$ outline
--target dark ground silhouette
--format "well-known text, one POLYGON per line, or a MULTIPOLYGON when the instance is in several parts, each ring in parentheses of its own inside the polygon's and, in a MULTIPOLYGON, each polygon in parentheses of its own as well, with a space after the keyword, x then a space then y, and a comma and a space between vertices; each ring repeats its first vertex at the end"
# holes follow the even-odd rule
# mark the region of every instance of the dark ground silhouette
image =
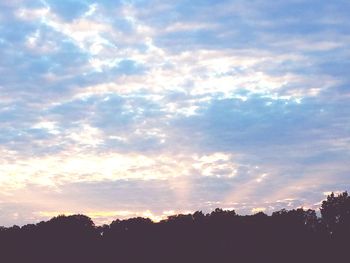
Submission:
POLYGON ((26 225, 22 227, 15 226, 7 228, 0 226, 0 262, 9 263, 59 263, 135 263, 188 263, 204 263, 208 262, 219 263, 230 263, 259 262, 265 263, 276 262, 310 263, 317 262, 350 262, 350 196, 345 192, 336 196, 332 192, 322 204, 320 219, 313 210, 306 210, 302 209, 278 211, 269 216, 261 212, 254 215, 244 216, 237 215, 234 211, 228 211, 217 209, 209 214, 198 212, 186 215, 181 214, 168 217, 168 219, 155 223, 148 219, 138 217, 125 220, 115 220, 110 225, 96 226, 90 218, 83 215, 63 216, 57 216, 46 222, 26 225))

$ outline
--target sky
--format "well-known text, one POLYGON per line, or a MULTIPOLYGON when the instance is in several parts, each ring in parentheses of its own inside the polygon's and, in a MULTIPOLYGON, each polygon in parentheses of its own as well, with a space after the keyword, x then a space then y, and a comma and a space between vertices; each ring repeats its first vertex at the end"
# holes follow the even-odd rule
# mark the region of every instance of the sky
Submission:
POLYGON ((85 1, 73 0, 0 0, 0 225, 8 226, 39 222, 60 214, 84 213, 98 224, 109 223, 114 219, 141 216, 159 220, 171 214, 198 211, 209 212, 217 207, 236 210, 239 214, 250 214, 262 211, 269 213, 284 208, 317 208, 329 192, 350 190, 350 2, 346 0, 325 1, 321 0, 233 0, 162 0, 85 1))

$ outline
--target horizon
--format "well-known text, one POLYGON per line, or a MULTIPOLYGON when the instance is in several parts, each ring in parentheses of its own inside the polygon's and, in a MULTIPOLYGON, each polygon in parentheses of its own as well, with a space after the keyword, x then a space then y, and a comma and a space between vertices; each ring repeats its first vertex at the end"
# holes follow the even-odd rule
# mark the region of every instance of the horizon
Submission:
POLYGON ((321 206, 323 201, 327 201, 327 197, 332 194, 337 197, 340 195, 345 193, 348 194, 347 190, 346 192, 333 193, 335 192, 329 193, 326 198, 321 201, 318 207, 314 209, 306 207, 296 207, 288 209, 282 208, 278 210, 266 213, 262 210, 251 211, 251 213, 245 214, 241 214, 236 212, 235 208, 222 208, 218 207, 210 211, 194 210, 196 211, 187 211, 180 213, 176 213, 173 211, 167 211, 168 213, 162 217, 154 217, 150 211, 148 211, 128 217, 131 214, 127 211, 111 213, 107 216, 110 217, 114 214, 123 216, 113 218, 109 221, 99 222, 98 218, 99 212, 95 212, 83 214, 78 213, 62 212, 64 213, 55 212, 45 215, 47 218, 37 222, 31 222, 27 224, 22 225, 18 225, 0 226, 1 227, 9 228, 17 226, 21 228, 27 225, 39 224, 39 223, 52 221, 51 220, 63 217, 63 218, 79 216, 83 216, 88 218, 92 220, 94 226, 98 227, 106 225, 110 225, 118 221, 127 221, 131 219, 135 219, 139 218, 148 219, 153 223, 159 223, 168 221, 171 217, 187 216, 191 215, 193 217, 196 213, 200 213, 204 216, 210 216, 214 213, 221 212, 234 212, 235 216, 244 217, 256 216, 260 214, 263 214, 269 217, 273 217, 275 212, 277 214, 283 211, 287 213, 295 211, 302 210, 303 212, 314 211, 317 218, 322 219, 321 210, 320 212, 321 206), (93 218, 97 219, 96 223, 93 218))
POLYGON ((261 211, 267 214, 283 208, 290 209, 301 207, 315 209, 330 192, 340 193, 350 188, 350 76, 347 70, 350 66, 350 3, 340 0, 325 3, 321 0, 307 1, 220 0, 193 1, 125 0, 116 1, 48 0, 2 0, 0 7, 0 226, 23 225, 44 220, 61 213, 90 214, 94 222, 110 222, 113 217, 121 218, 146 215, 160 219, 172 213, 211 211, 218 207, 233 209, 241 215, 261 211))
MULTIPOLYGON (((40 221, 29 222, 25 224, 20 225, 16 225, 20 227, 33 224, 37 224, 41 222, 47 222, 54 218, 61 217, 79 216, 80 215, 85 216, 91 219, 96 227, 105 225, 109 225, 115 221, 120 220, 120 221, 138 218, 150 219, 154 223, 158 223, 162 221, 166 221, 169 217, 186 215, 192 215, 196 212, 202 212, 205 216, 209 215, 219 209, 226 212, 235 212, 237 216, 254 216, 260 213, 270 216, 275 212, 279 212, 283 210, 287 211, 291 211, 301 209, 304 211, 311 210, 315 211, 317 217, 321 219, 320 207, 313 208, 305 207, 299 206, 301 207, 293 207, 289 209, 284 208, 274 211, 270 211, 267 213, 263 210, 258 209, 246 214, 242 214, 238 213, 234 208, 222 208, 218 207, 208 211, 197 210, 191 211, 185 211, 177 213, 174 211, 167 211, 161 216, 157 216, 153 215, 151 211, 145 211, 138 213, 133 214, 128 211, 109 211, 106 213, 97 211, 89 212, 82 214, 83 213, 61 212, 52 212, 44 214, 40 221), (108 216, 108 220, 104 219, 108 216)), ((0 225, 2 227, 9 228, 15 226, 16 224, 5 225, 0 225)), ((321 202, 326 200, 324 198, 321 202)))

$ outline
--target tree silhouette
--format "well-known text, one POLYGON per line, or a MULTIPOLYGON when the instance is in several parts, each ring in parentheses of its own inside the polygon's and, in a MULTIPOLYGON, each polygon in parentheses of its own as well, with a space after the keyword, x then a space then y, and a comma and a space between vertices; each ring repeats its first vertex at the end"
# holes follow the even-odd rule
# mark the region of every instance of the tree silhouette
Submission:
POLYGON ((328 195, 326 200, 322 202, 321 208, 320 209, 324 226, 332 244, 336 244, 336 246, 331 246, 331 253, 335 255, 335 259, 340 260, 347 257, 349 248, 350 228, 350 198, 347 192, 343 192, 336 196, 332 193, 328 195))
POLYGON ((322 217, 331 235, 337 234, 341 231, 347 230, 350 222, 350 198, 347 192, 344 192, 336 196, 332 193, 328 195, 327 200, 323 201, 320 211, 321 211, 322 217))
POLYGON ((345 192, 338 195, 330 194, 321 206, 321 217, 319 218, 314 210, 301 208, 290 210, 283 209, 275 212, 270 216, 261 212, 256 214, 243 216, 239 215, 233 210, 225 210, 218 208, 208 214, 198 211, 192 214, 182 214, 170 216, 166 219, 156 223, 147 218, 136 217, 124 220, 115 220, 110 225, 95 226, 92 220, 85 215, 57 216, 46 222, 6 228, 0 226, 0 262, 13 263, 21 262, 38 263, 44 262, 63 263, 77 262, 88 263, 118 263, 161 262, 178 263, 197 262, 201 263, 218 262, 222 263, 237 262, 294 262, 302 263, 307 262, 349 262, 348 258, 350 231, 350 196, 345 192))

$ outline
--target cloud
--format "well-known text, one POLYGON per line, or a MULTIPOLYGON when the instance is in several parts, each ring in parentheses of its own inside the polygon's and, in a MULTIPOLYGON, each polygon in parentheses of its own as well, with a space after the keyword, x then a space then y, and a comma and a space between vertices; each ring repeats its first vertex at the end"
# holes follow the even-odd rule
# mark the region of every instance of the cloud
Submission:
POLYGON ((347 71, 349 58, 349 5, 343 1, 328 3, 321 1, 221 1, 98 1, 17 1, 1 1, 0 8, 0 151, 2 158, 0 165, 0 187, 2 214, 0 224, 21 223, 46 218, 56 212, 86 212, 104 223, 114 216, 145 215, 160 218, 170 211, 189 211, 222 207, 233 207, 244 214, 263 209, 267 212, 286 206, 313 205, 323 198, 322 192, 345 189, 349 186, 347 161, 349 157, 349 75, 347 71), (66 205, 73 199, 78 201, 71 206, 66 205))
POLYGON ((46 0, 45 3, 54 13, 58 15, 62 18, 69 21, 81 16, 89 10, 89 7, 85 1, 80 1, 66 0, 57 2, 57 1, 46 0))

